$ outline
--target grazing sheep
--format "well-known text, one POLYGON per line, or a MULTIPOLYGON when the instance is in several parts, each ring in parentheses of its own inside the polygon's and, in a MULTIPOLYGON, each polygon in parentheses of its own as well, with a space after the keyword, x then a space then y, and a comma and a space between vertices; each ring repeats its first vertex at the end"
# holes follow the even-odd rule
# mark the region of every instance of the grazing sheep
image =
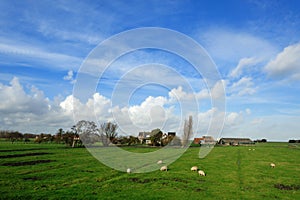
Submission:
POLYGON ((275 168, 276 165, 273 163, 271 163, 270 166, 271 168, 275 168))
POLYGON ((191 169, 191 171, 197 171, 198 169, 198 167, 197 166, 193 166, 191 169))
POLYGON ((162 166, 160 169, 160 171, 167 171, 168 170, 167 166, 162 166))
POLYGON ((206 176, 205 172, 203 170, 199 170, 198 173, 200 176, 206 176))
POLYGON ((162 164, 163 162, 164 161, 160 160, 156 163, 158 164, 162 164))
POLYGON ((128 168, 127 171, 127 173, 131 173, 132 172, 130 168, 128 168))

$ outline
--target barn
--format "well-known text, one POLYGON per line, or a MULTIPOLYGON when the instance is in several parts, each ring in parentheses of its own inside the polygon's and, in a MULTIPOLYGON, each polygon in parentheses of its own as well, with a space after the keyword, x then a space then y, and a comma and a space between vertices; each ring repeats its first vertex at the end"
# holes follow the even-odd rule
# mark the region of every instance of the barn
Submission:
POLYGON ((244 145, 251 145, 255 144, 251 139, 247 138, 221 138, 218 143, 220 145, 229 145, 233 146, 244 145))

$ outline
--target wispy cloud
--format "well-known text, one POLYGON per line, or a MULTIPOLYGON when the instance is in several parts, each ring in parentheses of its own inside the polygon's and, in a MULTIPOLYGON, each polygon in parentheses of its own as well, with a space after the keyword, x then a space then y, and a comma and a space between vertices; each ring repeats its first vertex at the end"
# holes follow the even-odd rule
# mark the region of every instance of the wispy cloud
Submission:
POLYGON ((235 62, 238 60, 245 58, 250 58, 252 57, 258 59, 263 59, 263 60, 267 59, 273 55, 275 55, 277 51, 277 46, 271 43, 267 40, 255 35, 241 31, 228 28, 212 28, 208 30, 203 32, 199 32, 199 36, 198 34, 199 41, 203 42, 204 47, 206 48, 213 58, 219 60, 223 62, 235 62))
MULTIPOLYGON (((240 59, 238 65, 233 69, 229 75, 229 76, 233 78, 237 78, 241 76, 241 75, 245 69, 245 68, 250 67, 252 67, 253 70, 253 66, 259 62, 260 60, 256 58, 252 57, 248 58, 244 58, 240 59)), ((250 71, 252 71, 251 69, 250 71)))
POLYGON ((7 57, 12 57, 15 63, 9 62, 11 63, 8 64, 13 65, 19 62, 27 62, 29 61, 33 63, 38 63, 35 65, 29 65, 32 67, 39 67, 41 66, 37 64, 41 64, 44 66, 49 68, 66 69, 77 69, 82 61, 84 59, 77 57, 72 56, 65 54, 48 51, 43 48, 34 45, 28 44, 22 44, 9 41, 3 41, 3 38, 2 41, 0 45, 0 53, 7 55, 7 57))
POLYGON ((240 96, 247 95, 252 95, 257 91, 257 87, 255 86, 253 81, 251 77, 243 77, 237 81, 232 83, 227 89, 228 92, 232 95, 236 95, 240 96))

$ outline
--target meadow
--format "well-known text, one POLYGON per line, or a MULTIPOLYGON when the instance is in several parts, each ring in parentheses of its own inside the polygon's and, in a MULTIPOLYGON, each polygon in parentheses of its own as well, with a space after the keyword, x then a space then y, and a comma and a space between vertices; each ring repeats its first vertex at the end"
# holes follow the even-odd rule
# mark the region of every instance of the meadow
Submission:
MULTIPOLYGON (((5 141, 0 141, 0 186, 1 192, 0 199, 173 199, 294 199, 300 199, 300 146, 283 143, 260 143, 253 146, 237 146, 215 147, 208 156, 202 159, 198 158, 199 147, 191 147, 177 160, 169 166, 169 171, 163 172, 158 170, 151 173, 129 174, 112 169, 102 164, 97 160, 84 148, 70 148, 60 144, 38 144, 17 142, 13 144, 5 141), (201 177, 195 172, 189 171, 194 164, 205 171, 207 176, 201 177), (270 167, 271 162, 276 164, 275 168, 270 167)), ((127 147, 126 150, 139 153, 156 150, 152 148, 141 148, 127 147)))

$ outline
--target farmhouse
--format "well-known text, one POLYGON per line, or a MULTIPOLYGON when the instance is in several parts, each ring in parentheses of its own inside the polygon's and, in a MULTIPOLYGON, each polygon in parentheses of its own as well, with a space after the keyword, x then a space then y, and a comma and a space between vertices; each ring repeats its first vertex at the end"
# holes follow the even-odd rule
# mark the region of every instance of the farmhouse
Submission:
MULTIPOLYGON (((155 129, 150 132, 142 131, 144 132, 139 132, 138 137, 139 140, 141 144, 152 144, 151 140, 151 136, 152 136, 160 132, 160 129, 155 129)), ((175 137, 176 136, 176 132, 168 132, 167 134, 165 133, 161 135, 161 139, 164 139, 168 137, 169 136, 175 137)))
POLYGON ((202 139, 201 144, 215 144, 216 142, 212 136, 203 136, 203 141, 202 139))
POLYGON ((142 143, 149 144, 151 143, 150 136, 151 132, 147 132, 143 131, 145 132, 139 132, 138 137, 138 138, 141 143, 142 145, 142 143))
POLYGON ((230 145, 234 146, 241 145, 247 145, 251 144, 251 145, 255 143, 250 139, 248 138, 221 138, 218 143, 218 144, 223 145, 230 145))

